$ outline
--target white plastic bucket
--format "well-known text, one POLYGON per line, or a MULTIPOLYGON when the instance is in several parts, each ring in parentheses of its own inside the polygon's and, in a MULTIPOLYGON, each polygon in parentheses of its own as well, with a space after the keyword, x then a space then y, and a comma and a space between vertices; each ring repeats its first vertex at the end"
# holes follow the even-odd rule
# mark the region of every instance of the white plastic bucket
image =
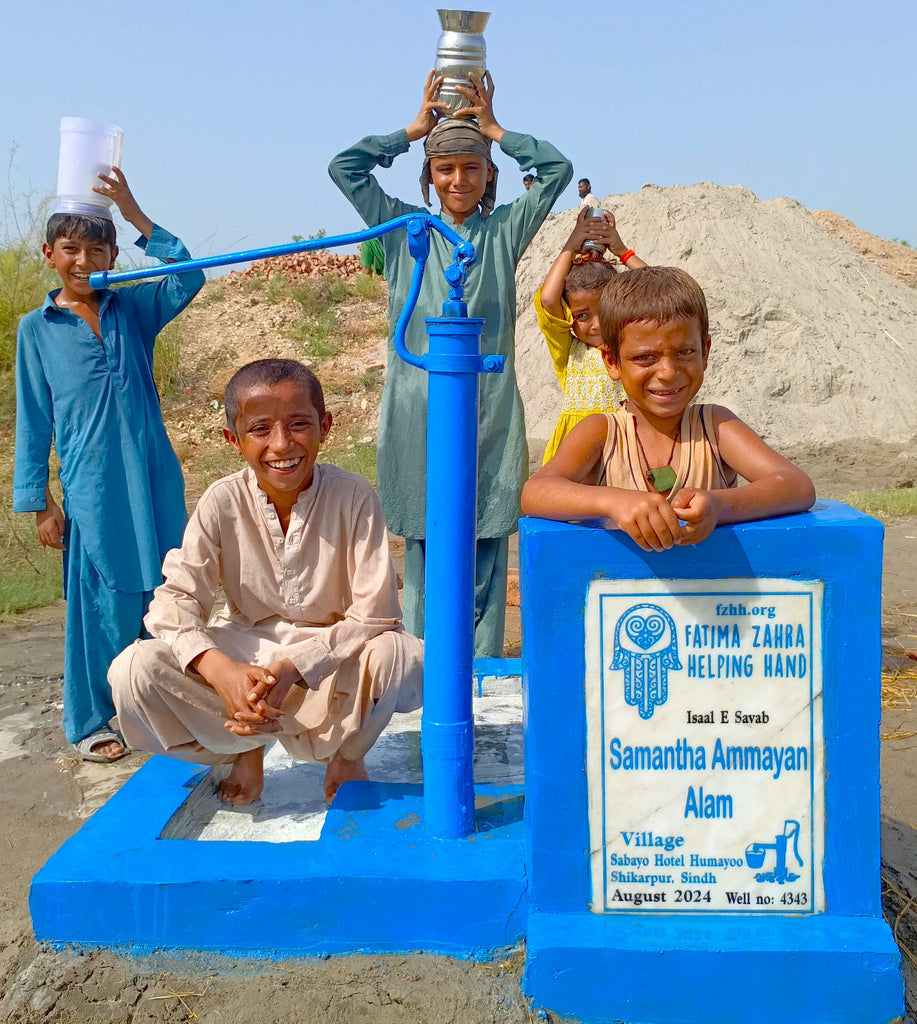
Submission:
POLYGON ((109 217, 112 200, 92 191, 93 186, 100 184, 98 174, 110 175, 112 166, 120 166, 123 138, 122 128, 92 119, 79 117, 63 117, 61 121, 57 197, 54 211, 109 217))

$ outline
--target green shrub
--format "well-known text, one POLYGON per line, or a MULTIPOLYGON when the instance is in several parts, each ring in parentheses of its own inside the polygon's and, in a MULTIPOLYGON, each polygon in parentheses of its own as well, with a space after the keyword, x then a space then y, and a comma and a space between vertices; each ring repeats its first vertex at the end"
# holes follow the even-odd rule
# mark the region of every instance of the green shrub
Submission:
POLYGON ((47 267, 40 250, 40 234, 36 223, 25 237, 0 241, 0 430, 11 430, 14 420, 14 389, 13 378, 15 362, 16 336, 19 322, 24 314, 41 306, 47 292, 60 282, 52 270, 47 267))
POLYGON ((180 320, 173 320, 160 331, 155 344, 153 370, 156 383, 161 399, 174 399, 182 395, 185 384, 181 366, 181 352, 183 333, 180 320))
POLYGON ((376 275, 361 273, 356 278, 354 285, 354 294, 359 298, 369 300, 377 300, 382 296, 383 290, 382 279, 376 275))
POLYGON ((336 275, 327 274, 320 277, 303 279, 291 287, 291 298, 300 306, 302 315, 308 318, 316 318, 330 310, 344 299, 350 296, 351 290, 346 280, 336 275))
POLYGON ((352 295, 351 287, 346 280, 336 275, 329 274, 316 278, 308 278, 289 286, 289 297, 299 306, 299 316, 286 333, 291 338, 302 343, 304 356, 317 361, 325 360, 337 355, 341 348, 341 344, 337 337, 338 324, 335 306, 352 295))
POLYGON ((211 283, 195 298, 194 303, 195 308, 205 308, 222 302, 225 296, 225 285, 222 283, 211 283))
POLYGON ((322 452, 319 461, 329 463, 362 476, 375 486, 376 480, 376 453, 377 447, 375 441, 368 442, 354 442, 352 446, 342 449, 332 448, 322 452))
MULTIPOLYGON (((60 597, 62 592, 62 561, 60 552, 52 549, 42 549, 37 537, 34 514, 14 514, 8 501, 0 504, 0 555, 4 569, 0 576, 0 615, 13 614, 50 603, 60 597)), ((0 465, 0 482, 4 494, 9 495, 11 488, 12 458, 0 465)), ((56 483, 52 485, 56 500, 60 503, 59 488, 56 483)))

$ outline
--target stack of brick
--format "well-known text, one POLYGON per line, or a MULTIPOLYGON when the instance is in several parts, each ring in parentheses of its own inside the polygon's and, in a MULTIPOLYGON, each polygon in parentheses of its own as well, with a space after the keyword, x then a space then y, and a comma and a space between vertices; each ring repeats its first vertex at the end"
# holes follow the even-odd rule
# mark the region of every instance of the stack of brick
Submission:
POLYGON ((295 253, 257 261, 245 270, 232 272, 229 276, 231 280, 241 280, 259 277, 269 280, 277 275, 281 275, 290 283, 309 277, 319 277, 330 274, 352 281, 361 271, 359 256, 351 254, 342 254, 326 250, 316 250, 308 252, 295 253))

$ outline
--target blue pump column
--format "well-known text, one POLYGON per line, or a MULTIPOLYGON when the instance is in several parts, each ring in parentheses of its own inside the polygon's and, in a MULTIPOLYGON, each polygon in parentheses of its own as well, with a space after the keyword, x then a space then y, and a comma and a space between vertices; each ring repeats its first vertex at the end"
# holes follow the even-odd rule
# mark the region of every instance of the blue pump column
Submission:
POLYGON ((447 302, 443 312, 456 314, 426 319, 430 347, 423 361, 428 376, 427 434, 425 689, 421 740, 424 763, 424 826, 428 835, 443 839, 461 838, 472 834, 474 823, 472 684, 479 372, 483 369, 479 350, 483 319, 464 316, 464 302, 447 302))

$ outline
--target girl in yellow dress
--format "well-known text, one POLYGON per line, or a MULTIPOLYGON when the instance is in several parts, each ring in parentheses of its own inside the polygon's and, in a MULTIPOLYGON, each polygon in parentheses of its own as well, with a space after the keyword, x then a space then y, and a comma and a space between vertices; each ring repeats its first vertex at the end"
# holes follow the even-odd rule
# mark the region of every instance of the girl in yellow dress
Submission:
POLYGON ((625 399, 620 384, 609 377, 601 356, 602 335, 599 319, 599 302, 604 285, 616 275, 615 267, 598 248, 608 249, 627 270, 646 266, 620 239, 613 215, 606 211, 602 218, 590 217, 590 208, 582 208, 574 229, 548 273, 542 287, 534 297, 537 320, 548 346, 563 396, 560 417, 545 451, 544 463, 553 457, 567 433, 589 414, 617 411, 625 399), (597 243, 596 247, 583 248, 587 242, 597 243))

